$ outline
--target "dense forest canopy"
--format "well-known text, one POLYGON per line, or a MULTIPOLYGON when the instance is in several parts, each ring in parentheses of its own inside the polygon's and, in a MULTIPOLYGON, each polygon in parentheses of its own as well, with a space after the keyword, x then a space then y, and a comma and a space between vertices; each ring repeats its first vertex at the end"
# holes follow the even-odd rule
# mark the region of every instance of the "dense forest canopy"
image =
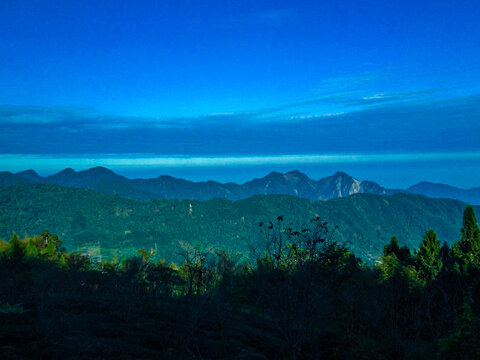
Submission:
POLYGON ((434 228, 441 240, 451 244, 456 240, 458 231, 462 224, 462 214, 465 204, 459 201, 444 199, 434 199, 412 194, 398 194, 390 196, 359 194, 344 198, 325 201, 313 201, 285 195, 264 195, 238 201, 216 199, 208 201, 174 200, 135 201, 112 195, 99 194, 89 189, 78 189, 46 184, 18 184, 10 187, 0 187, 0 238, 9 239, 14 231, 21 236, 41 233, 45 228, 59 235, 67 248, 74 250, 81 249, 85 252, 98 257, 111 258, 116 254, 131 256, 139 248, 157 248, 168 261, 178 260, 176 254, 179 250, 179 242, 196 242, 217 246, 248 254, 251 242, 262 247, 262 242, 258 242, 258 223, 283 215, 286 221, 300 227, 309 219, 318 216, 339 228, 336 233, 336 241, 346 243, 354 254, 369 262, 376 261, 382 253, 383 247, 395 234, 401 243, 413 249, 418 247, 426 230, 434 228))

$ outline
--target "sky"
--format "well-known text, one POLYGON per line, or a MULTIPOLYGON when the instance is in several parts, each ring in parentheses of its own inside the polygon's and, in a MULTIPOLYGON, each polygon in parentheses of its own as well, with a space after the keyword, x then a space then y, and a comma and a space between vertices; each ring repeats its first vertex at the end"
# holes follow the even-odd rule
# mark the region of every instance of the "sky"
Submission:
POLYGON ((45 175, 70 167, 80 170, 101 164, 129 177, 147 177, 168 174, 195 180, 244 181, 275 171, 298 169, 317 179, 341 169, 362 180, 374 180, 388 187, 406 187, 424 179, 464 187, 480 186, 480 3, 476 1, 345 1, 225 1, 139 1, 0 0, 0 170, 17 171, 32 168, 45 175))

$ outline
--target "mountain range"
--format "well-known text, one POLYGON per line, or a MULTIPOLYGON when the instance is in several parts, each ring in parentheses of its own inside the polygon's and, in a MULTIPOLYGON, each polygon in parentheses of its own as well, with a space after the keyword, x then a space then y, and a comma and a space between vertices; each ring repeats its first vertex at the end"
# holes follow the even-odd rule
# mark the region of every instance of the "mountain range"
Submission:
POLYGON ((264 177, 254 179, 243 184, 227 183, 220 183, 215 181, 195 182, 163 175, 156 178, 142 179, 129 179, 103 167, 96 167, 78 172, 69 168, 63 170, 59 173, 44 177, 40 176, 33 170, 22 171, 15 174, 8 172, 0 172, 0 186, 6 186, 21 183, 45 183, 80 188, 88 188, 101 193, 118 195, 122 197, 138 200, 167 199, 184 199, 207 200, 218 198, 233 200, 245 199, 255 195, 277 194, 292 195, 312 200, 326 200, 336 198, 341 198, 355 194, 362 193, 381 195, 390 195, 404 192, 423 195, 436 198, 450 198, 473 204, 480 204, 480 187, 469 189, 461 189, 446 185, 427 182, 422 182, 405 189, 388 189, 372 181, 360 181, 343 172, 338 172, 330 176, 315 180, 297 170, 285 173, 273 172, 264 177))

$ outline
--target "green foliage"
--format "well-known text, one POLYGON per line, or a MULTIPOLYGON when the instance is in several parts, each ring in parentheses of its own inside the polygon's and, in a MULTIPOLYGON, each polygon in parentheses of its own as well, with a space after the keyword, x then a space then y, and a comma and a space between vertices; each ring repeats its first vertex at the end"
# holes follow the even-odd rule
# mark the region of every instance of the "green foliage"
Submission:
POLYGON ((151 249, 150 252, 147 253, 145 249, 146 248, 143 248, 136 251, 140 254, 143 261, 146 264, 150 263, 150 262, 157 252, 155 249, 151 249))
POLYGON ((32 238, 28 238, 26 242, 26 256, 31 258, 33 257, 37 257, 39 254, 37 246, 32 238))
POLYGON ((395 255, 395 256, 403 265, 407 265, 412 263, 412 257, 409 249, 407 245, 405 245, 401 247, 399 247, 398 240, 396 236, 393 236, 390 243, 384 247, 384 252, 383 250, 384 257, 386 257, 390 255, 395 255))
MULTIPOLYGON (((426 282, 422 275, 423 268, 419 264, 419 262, 415 263, 412 259, 410 251, 406 245, 399 248, 397 238, 393 236, 389 245, 385 246, 384 255, 377 267, 380 274, 380 278, 384 281, 395 283, 400 283, 409 292, 422 286, 426 282)), ((431 233, 427 233, 429 241, 432 235, 431 233)))
POLYGON ((427 283, 431 283, 437 276, 441 270, 443 265, 440 243, 434 230, 430 229, 425 234, 424 239, 420 245, 414 256, 419 273, 419 277, 427 283))
POLYGON ((388 281, 401 282, 405 284, 406 288, 410 289, 421 286, 423 283, 419 274, 418 270, 412 265, 407 265, 400 261, 397 256, 393 253, 383 257, 381 263, 377 267, 380 271, 381 276, 380 278, 384 281, 388 281))
POLYGON ((398 255, 400 251, 400 248, 398 244, 398 240, 396 236, 392 236, 391 241, 389 244, 384 247, 383 254, 385 256, 392 254, 398 255))
POLYGON ((463 219, 463 227, 461 232, 462 234, 462 242, 471 244, 470 250, 477 250, 478 244, 475 242, 479 242, 480 232, 473 207, 470 205, 465 208, 463 219))
POLYGON ((8 248, 8 242, 7 242, 2 239, 0 239, 0 253, 1 253, 5 252, 8 248))
POLYGON ((472 206, 467 206, 464 212, 463 219, 463 227, 461 231, 461 239, 455 243, 454 250, 454 254, 464 271, 468 271, 471 268, 480 269, 480 230, 476 219, 474 210, 472 206))
POLYGON ((390 279, 398 275, 398 274, 401 268, 402 270, 402 265, 395 254, 393 253, 389 253, 386 255, 384 255, 381 261, 379 268, 381 272, 383 280, 384 279, 390 279))

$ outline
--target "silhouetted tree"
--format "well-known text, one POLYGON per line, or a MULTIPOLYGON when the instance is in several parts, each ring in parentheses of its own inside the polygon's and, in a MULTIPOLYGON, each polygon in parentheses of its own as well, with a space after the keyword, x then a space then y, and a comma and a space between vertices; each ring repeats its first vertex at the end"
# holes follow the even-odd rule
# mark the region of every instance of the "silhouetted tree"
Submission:
POLYGON ((25 254, 25 246, 21 241, 17 234, 15 233, 14 233, 9 242, 8 254, 13 261, 18 262, 22 260, 24 258, 25 254))
POLYGON ((472 310, 473 299, 471 295, 467 295, 461 308, 455 320, 455 326, 447 337, 439 340, 439 344, 441 356, 443 359, 452 360, 475 360, 480 358, 480 320, 472 310))

